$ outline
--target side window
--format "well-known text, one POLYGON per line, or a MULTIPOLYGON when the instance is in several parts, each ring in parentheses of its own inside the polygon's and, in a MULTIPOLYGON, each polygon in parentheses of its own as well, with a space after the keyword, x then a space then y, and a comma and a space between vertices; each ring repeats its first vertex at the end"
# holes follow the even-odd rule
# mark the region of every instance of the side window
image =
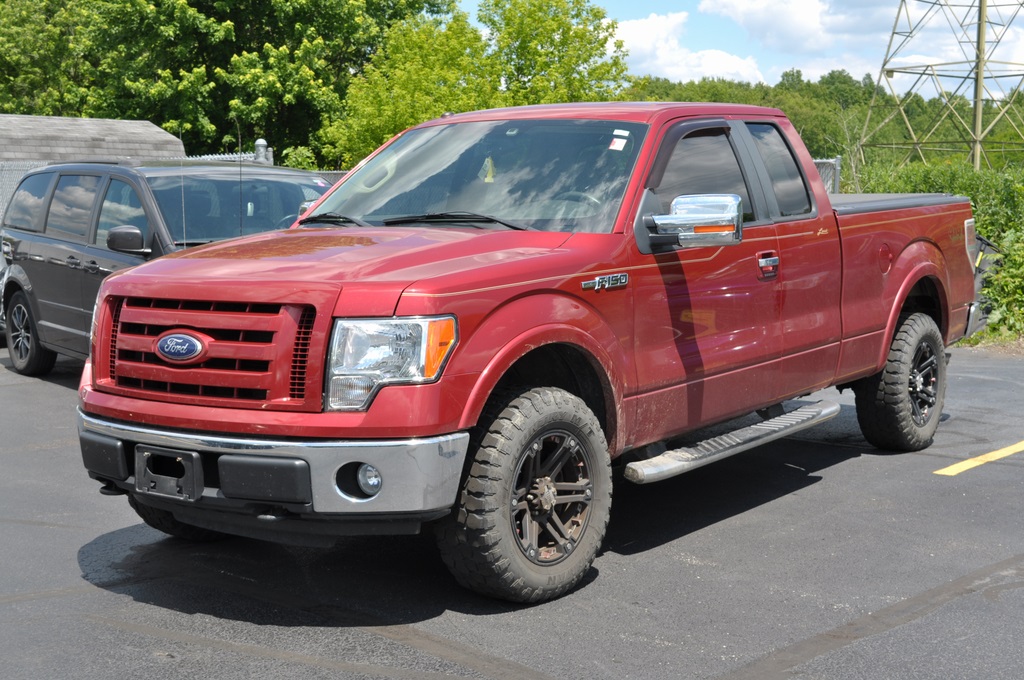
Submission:
POLYGON ((777 201, 782 216, 795 216, 810 213, 812 206, 807 188, 796 161, 780 132, 774 125, 763 123, 747 123, 748 128, 753 137, 756 146, 766 166, 777 201))
POLYGON ((110 229, 115 226, 130 225, 138 227, 142 232, 145 242, 148 238, 150 228, 140 199, 134 187, 122 180, 112 179, 108 188, 100 211, 95 242, 98 246, 105 247, 107 235, 110 229))
POLYGON ((661 205, 661 214, 669 214, 671 201, 677 196, 699 194, 737 194, 742 200, 744 222, 753 221, 754 216, 747 186, 733 148, 724 129, 708 129, 697 131, 679 140, 672 152, 658 186, 651 188, 661 205))
POLYGON ((59 178, 47 217, 46 232, 61 232, 57 236, 64 235, 83 240, 89 232, 90 220, 95 203, 100 177, 93 175, 64 175, 59 178))
POLYGON ((45 198, 53 176, 53 172, 44 172, 23 178, 11 200, 4 216, 3 225, 30 231, 41 231, 45 209, 45 198))

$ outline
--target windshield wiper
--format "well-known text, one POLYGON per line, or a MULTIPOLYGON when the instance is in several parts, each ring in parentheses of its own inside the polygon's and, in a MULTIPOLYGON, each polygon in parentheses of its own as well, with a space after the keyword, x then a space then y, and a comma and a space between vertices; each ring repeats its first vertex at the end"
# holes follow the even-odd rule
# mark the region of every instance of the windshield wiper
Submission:
POLYGON ((383 224, 388 226, 421 223, 434 223, 438 222, 457 223, 466 223, 483 222, 497 224, 516 230, 529 230, 529 227, 497 218, 493 216, 463 211, 453 211, 449 212, 429 213, 413 215, 384 219, 383 224))
POLYGON ((192 247, 211 243, 218 239, 190 239, 186 240, 176 241, 174 243, 175 246, 184 247, 192 247))
POLYGON ((338 213, 330 212, 326 212, 302 218, 298 222, 299 225, 304 225, 312 223, 321 223, 338 225, 343 224, 352 224, 363 227, 367 227, 371 225, 362 220, 338 213))

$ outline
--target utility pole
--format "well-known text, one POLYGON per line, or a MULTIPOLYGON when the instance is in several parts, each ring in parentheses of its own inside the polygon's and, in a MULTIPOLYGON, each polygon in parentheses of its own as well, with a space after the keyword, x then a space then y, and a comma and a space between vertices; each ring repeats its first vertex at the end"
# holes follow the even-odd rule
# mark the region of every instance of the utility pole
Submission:
POLYGON ((987 0, 979 0, 977 28, 976 57, 974 99, 974 127, 972 156, 975 170, 979 170, 981 166, 983 130, 984 94, 987 6, 987 0))

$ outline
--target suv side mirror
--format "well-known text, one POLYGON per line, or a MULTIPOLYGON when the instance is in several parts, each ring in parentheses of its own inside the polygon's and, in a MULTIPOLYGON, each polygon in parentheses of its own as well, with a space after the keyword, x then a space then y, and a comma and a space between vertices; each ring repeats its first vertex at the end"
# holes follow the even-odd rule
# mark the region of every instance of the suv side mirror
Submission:
POLYGON ((671 202, 671 213, 667 215, 644 215, 644 224, 651 232, 651 245, 692 247, 734 245, 742 241, 742 198, 733 194, 702 194, 678 196, 671 202))
POLYGON ((147 255, 151 254, 151 250, 145 247, 143 232, 137 227, 132 225, 122 225, 113 227, 108 231, 106 242, 108 249, 119 252, 138 255, 147 255))

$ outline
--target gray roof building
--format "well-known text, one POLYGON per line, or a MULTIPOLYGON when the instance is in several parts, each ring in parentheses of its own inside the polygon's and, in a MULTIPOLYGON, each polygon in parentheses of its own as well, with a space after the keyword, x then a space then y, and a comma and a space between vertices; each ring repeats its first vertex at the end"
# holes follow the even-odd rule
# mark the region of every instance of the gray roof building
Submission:
POLYGON ((0 114, 0 215, 25 171, 55 162, 76 161, 113 161, 129 159, 149 160, 163 158, 180 158, 185 156, 183 143, 176 137, 148 121, 137 121, 0 114))
POLYGON ((185 156, 184 146, 178 138, 148 121, 137 121, 0 114, 0 161, 37 161, 108 160, 130 158, 147 159, 185 156))

